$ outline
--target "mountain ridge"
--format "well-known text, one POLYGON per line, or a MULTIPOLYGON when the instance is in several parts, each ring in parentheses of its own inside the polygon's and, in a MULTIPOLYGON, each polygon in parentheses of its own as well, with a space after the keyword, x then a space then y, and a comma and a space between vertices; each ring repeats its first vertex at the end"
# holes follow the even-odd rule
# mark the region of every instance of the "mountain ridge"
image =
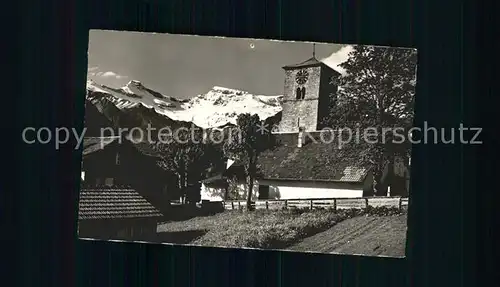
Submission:
POLYGON ((189 122, 201 128, 216 128, 236 124, 237 115, 245 113, 257 114, 262 121, 279 114, 282 110, 281 104, 282 96, 268 96, 251 94, 245 91, 219 86, 215 86, 206 93, 198 95, 188 100, 170 97, 147 87, 137 80, 131 80, 124 87, 114 88, 99 84, 92 80, 87 80, 87 100, 95 105, 112 105, 122 113, 130 114, 136 112, 153 112, 158 115, 158 121, 163 117, 166 123, 177 122, 189 122))

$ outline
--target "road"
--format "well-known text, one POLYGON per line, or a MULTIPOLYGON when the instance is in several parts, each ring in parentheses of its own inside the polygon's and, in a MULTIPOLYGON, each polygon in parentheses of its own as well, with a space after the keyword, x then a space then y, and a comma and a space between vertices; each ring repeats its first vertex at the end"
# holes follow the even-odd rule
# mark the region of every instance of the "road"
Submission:
POLYGON ((361 216, 345 220, 325 231, 304 239, 302 241, 287 248, 287 250, 327 253, 356 254, 360 255, 377 256, 404 257, 405 255, 407 217, 405 213, 404 215, 378 217, 372 216, 361 216))

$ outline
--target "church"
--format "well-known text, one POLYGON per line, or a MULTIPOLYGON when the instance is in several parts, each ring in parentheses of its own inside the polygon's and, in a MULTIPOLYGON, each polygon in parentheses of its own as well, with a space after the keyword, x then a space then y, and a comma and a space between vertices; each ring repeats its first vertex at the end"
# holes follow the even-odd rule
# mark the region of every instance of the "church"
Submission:
MULTIPOLYGON (((258 166, 259 174, 254 185, 252 199, 299 199, 354 198, 373 196, 373 176, 370 166, 361 166, 355 163, 348 163, 340 158, 339 146, 334 143, 327 143, 321 140, 322 118, 328 114, 328 109, 336 99, 338 88, 335 84, 335 78, 342 75, 316 58, 313 47, 313 53, 312 57, 302 62, 282 67, 284 71, 284 93, 282 103, 281 119, 277 127, 273 131, 279 143, 276 147, 260 155, 258 159, 258 166)), ((242 166, 235 162, 229 160, 226 171, 222 174, 209 178, 202 182, 202 200, 218 200, 245 199, 247 190, 244 179, 236 175, 242 175, 242 166), (237 177, 236 186, 229 187, 227 179, 237 177), (225 198, 229 195, 238 198, 225 198), (237 189, 229 192, 228 188, 237 189)), ((409 173, 402 164, 394 164, 394 173, 389 173, 389 166, 385 169, 384 180, 391 174, 395 174, 401 184, 396 188, 388 189, 392 196, 408 196, 409 182, 409 173)))
MULTIPOLYGON (((317 59, 313 49, 312 57, 300 63, 284 66, 284 91, 282 105, 281 119, 273 131, 278 141, 278 145, 260 155, 257 162, 259 173, 253 189, 253 199, 290 199, 355 198, 373 196, 373 174, 369 165, 364 166, 347 160, 342 156, 341 149, 336 143, 326 142, 321 138, 322 120, 328 113, 330 107, 334 106, 338 90, 335 79, 342 74, 317 59)), ((202 200, 214 200, 246 199, 247 188, 242 173, 242 165, 229 159, 225 172, 202 181, 202 200), (230 187, 227 181, 231 178, 236 178, 236 184, 230 187), (228 188, 236 189, 228 192, 228 188)), ((385 184, 386 191, 384 195, 407 197, 409 188, 409 170, 401 161, 386 166, 382 180, 385 184)))

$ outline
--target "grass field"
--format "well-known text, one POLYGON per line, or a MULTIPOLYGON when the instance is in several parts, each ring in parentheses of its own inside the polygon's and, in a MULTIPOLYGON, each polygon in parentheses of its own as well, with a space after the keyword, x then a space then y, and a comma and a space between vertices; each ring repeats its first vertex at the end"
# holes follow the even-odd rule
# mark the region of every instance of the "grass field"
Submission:
POLYGON ((163 242, 220 247, 243 247, 273 249, 280 249, 326 253, 338 253, 395 256, 404 256, 406 237, 406 214, 381 214, 377 215, 361 214, 361 210, 344 210, 336 212, 324 210, 282 210, 278 211, 258 210, 252 212, 234 211, 227 211, 211 216, 198 217, 182 221, 163 223, 158 226, 158 231, 163 242))
POLYGON ((353 211, 340 211, 336 213, 324 210, 308 211, 293 211, 289 210, 277 211, 256 210, 252 212, 228 211, 211 216, 193 218, 185 221, 165 223, 158 226, 158 232, 173 243, 187 243, 206 246, 263 248, 281 249, 302 239, 328 229, 339 222, 348 218, 353 215, 353 211), (189 233, 193 235, 190 241, 185 235, 189 233))

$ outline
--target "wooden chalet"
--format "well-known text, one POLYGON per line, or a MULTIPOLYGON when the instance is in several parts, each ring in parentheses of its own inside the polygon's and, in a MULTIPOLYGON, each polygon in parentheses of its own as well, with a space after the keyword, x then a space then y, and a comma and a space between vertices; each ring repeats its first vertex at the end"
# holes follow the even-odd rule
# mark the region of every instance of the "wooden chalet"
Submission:
POLYGON ((82 189, 92 188, 103 189, 111 187, 130 187, 134 189, 163 212, 167 211, 170 204, 170 200, 178 198, 175 188, 176 178, 172 175, 157 165, 158 158, 153 155, 148 155, 141 151, 141 147, 131 142, 128 138, 122 137, 92 137, 84 139, 84 143, 82 169, 82 189))

